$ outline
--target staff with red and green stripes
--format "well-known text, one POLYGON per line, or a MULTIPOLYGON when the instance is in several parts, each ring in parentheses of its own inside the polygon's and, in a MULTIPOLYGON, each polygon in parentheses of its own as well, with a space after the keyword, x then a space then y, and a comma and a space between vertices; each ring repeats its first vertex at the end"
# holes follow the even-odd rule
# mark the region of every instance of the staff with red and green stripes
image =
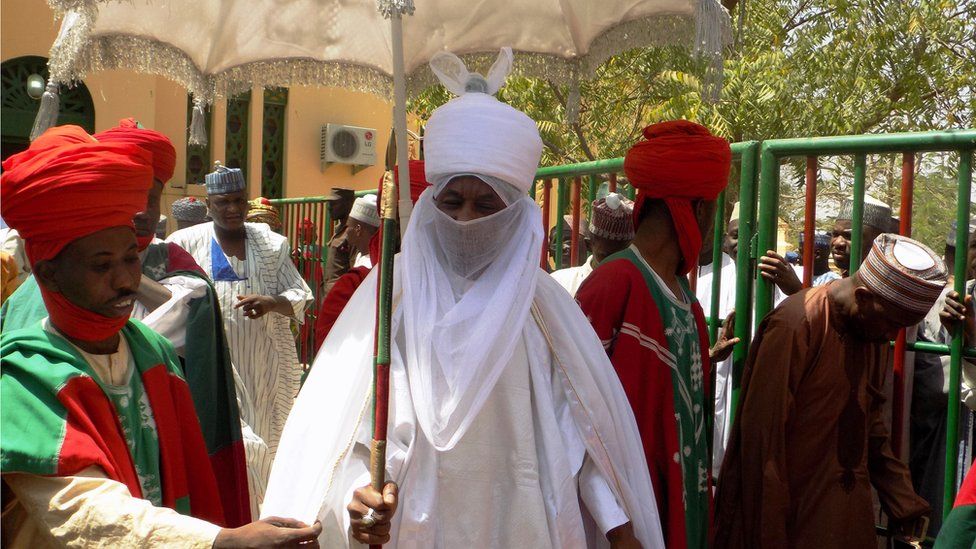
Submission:
MULTIPOLYGON (((385 178, 384 183, 380 233, 381 243, 379 278, 377 290, 373 388, 373 437, 370 456, 370 465, 371 487, 380 493, 384 494, 397 489, 392 483, 388 486, 385 478, 387 429, 388 423, 391 352, 391 332, 394 250, 397 245, 398 237, 396 199, 392 178, 385 178)), ((369 546, 378 549, 379 544, 369 546)))

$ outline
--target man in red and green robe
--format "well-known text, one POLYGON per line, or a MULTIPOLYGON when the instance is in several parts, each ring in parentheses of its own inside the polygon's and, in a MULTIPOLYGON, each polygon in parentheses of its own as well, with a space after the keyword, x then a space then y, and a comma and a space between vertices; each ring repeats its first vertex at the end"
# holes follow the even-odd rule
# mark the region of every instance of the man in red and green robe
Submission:
MULTIPOLYGON (((72 141, 97 141, 103 143, 125 143, 140 147, 152 155, 153 182, 144 205, 133 217, 143 276, 133 313, 134 318, 145 319, 147 326, 168 339, 177 350, 184 378, 189 386, 215 474, 228 524, 236 526, 251 522, 241 425, 234 384, 233 369, 216 296, 209 279, 190 254, 178 246, 154 238, 160 214, 159 205, 164 185, 172 176, 175 165, 175 150, 166 135, 142 127, 131 119, 125 119, 116 127, 90 137, 79 128, 58 128, 58 132, 69 135, 72 141)), ((36 280, 31 276, 3 305, 0 315, 0 329, 7 331, 35 325, 48 315, 36 280)))
MULTIPOLYGON (((149 317, 147 327, 169 338, 174 345, 178 344, 177 363, 189 389, 217 481, 228 524, 241 525, 251 521, 240 417, 234 386, 233 369, 221 320, 219 306, 209 280, 189 254, 175 244, 154 241, 142 253, 142 276, 178 292, 192 285, 194 291, 174 300, 167 315, 149 317)), ((4 332, 37 325, 48 315, 36 280, 30 276, 3 305, 0 311, 0 329, 4 332)))
POLYGON ((129 317, 142 274, 132 218, 145 202, 152 180, 151 154, 132 143, 69 142, 40 151, 29 150, 4 162, 0 193, 5 219, 22 234, 48 318, 20 330, 4 330, 0 340, 0 462, 5 490, 4 546, 29 547, 71 545, 218 547, 268 544, 272 540, 313 540, 318 530, 287 519, 272 519, 228 530, 219 490, 189 390, 172 346, 166 339, 129 317))
POLYGON ((685 278, 699 255, 701 237, 714 216, 714 201, 726 184, 731 160, 729 143, 710 134, 706 128, 683 120, 652 125, 644 130, 645 139, 629 150, 623 169, 638 191, 634 212, 637 231, 633 245, 603 261, 580 287, 576 298, 606 348, 632 406, 639 428, 668 548, 706 548, 711 519, 709 348, 703 313, 685 278))
POLYGON ((0 346, 4 376, 0 386, 4 410, 0 435, 3 473, 66 477, 96 466, 108 478, 125 485, 132 497, 145 499, 158 507, 166 507, 222 526, 225 522, 216 482, 205 458, 206 448, 195 417, 195 411, 188 387, 180 374, 178 359, 162 338, 137 321, 131 321, 122 330, 134 367, 125 385, 111 386, 98 377, 78 349, 54 330, 40 325, 4 333, 0 346))
POLYGON ((976 468, 971 467, 956 498, 954 506, 943 524, 933 549, 946 549, 976 547, 976 472, 976 468))
MULTIPOLYGON (((164 242, 155 237, 160 217, 160 204, 163 187, 172 177, 175 168, 176 152, 170 140, 162 133, 143 127, 131 118, 120 120, 119 125, 93 135, 100 142, 134 144, 152 153, 153 183, 146 205, 133 218, 144 277, 171 288, 168 303, 163 303, 152 312, 146 307, 138 312, 138 317, 156 321, 152 327, 173 342, 183 363, 183 372, 192 396, 217 482, 228 525, 239 526, 251 521, 245 453, 232 364, 218 300, 211 281, 190 254, 177 245, 164 242), (158 310, 169 305, 168 314, 158 315, 158 310)), ((140 302, 152 301, 142 297, 152 292, 140 287, 140 302)))

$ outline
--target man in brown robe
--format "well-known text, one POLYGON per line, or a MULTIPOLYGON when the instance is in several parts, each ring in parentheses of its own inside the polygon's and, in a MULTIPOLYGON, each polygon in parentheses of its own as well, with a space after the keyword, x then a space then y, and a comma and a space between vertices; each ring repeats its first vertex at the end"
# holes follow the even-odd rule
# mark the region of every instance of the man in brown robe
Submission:
POLYGON ((938 298, 948 278, 943 261, 924 245, 898 235, 882 234, 875 240, 866 262, 854 276, 794 294, 765 318, 759 327, 742 378, 743 395, 720 476, 716 501, 715 548, 868 548, 877 546, 871 487, 876 489, 883 509, 900 532, 913 532, 930 508, 913 490, 908 467, 893 456, 882 414, 882 386, 890 368, 889 343, 900 328, 917 324, 938 298))
POLYGON ((350 270, 352 257, 352 248, 347 239, 347 220, 355 200, 355 192, 349 189, 333 188, 331 195, 327 198, 330 210, 332 222, 338 223, 334 234, 328 243, 328 253, 324 275, 324 288, 318 289, 317 295, 326 295, 339 278, 350 270))

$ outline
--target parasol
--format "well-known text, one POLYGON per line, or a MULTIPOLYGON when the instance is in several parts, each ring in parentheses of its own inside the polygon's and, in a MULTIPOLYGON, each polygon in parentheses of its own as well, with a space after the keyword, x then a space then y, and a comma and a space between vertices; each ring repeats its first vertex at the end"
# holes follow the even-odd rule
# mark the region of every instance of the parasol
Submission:
MULTIPOLYGON (((258 86, 322 85, 373 93, 393 101, 399 165, 406 169, 406 98, 437 82, 426 63, 439 51, 456 53, 468 66, 483 73, 502 47, 511 47, 515 54, 514 73, 572 85, 595 71, 606 59, 630 48, 679 44, 694 48, 720 62, 720 51, 730 38, 727 14, 717 0, 594 0, 468 2, 456 0, 317 0, 48 0, 56 12, 64 14, 61 31, 49 55, 50 84, 67 84, 99 70, 123 69, 163 76, 182 84, 193 96, 195 105, 189 143, 205 142, 204 105, 258 86), (411 15, 406 24, 401 25, 402 15, 411 15)), ((55 123, 57 85, 49 85, 39 112, 35 135, 55 123)), ((401 218, 409 217, 410 201, 402 189, 399 201, 401 218)), ((578 100, 578 89, 571 87, 569 112, 578 100)), ((714 70, 711 77, 719 79, 722 70, 714 70)))
MULTIPOLYGON (((50 78, 32 136, 56 123, 58 85, 81 79, 93 71, 123 69, 163 76, 182 84, 195 98, 189 143, 205 143, 204 106, 256 86, 331 86, 377 94, 393 101, 393 121, 399 182, 409 181, 407 152, 406 99, 438 81, 426 64, 437 54, 446 51, 456 53, 467 66, 484 73, 501 48, 512 47, 515 73, 570 85, 568 112, 572 113, 578 100, 578 80, 591 76, 606 59, 631 48, 680 44, 712 58, 711 93, 714 97, 721 74, 721 50, 730 38, 728 15, 717 0, 503 0, 492 2, 448 0, 408 0, 270 0, 48 0, 56 12, 63 14, 61 30, 50 52, 50 78)), ((382 487, 387 406, 394 229, 398 209, 401 231, 406 228, 411 206, 408 185, 401 185, 396 205, 390 192, 385 192, 382 253, 375 340, 373 485, 382 487)))

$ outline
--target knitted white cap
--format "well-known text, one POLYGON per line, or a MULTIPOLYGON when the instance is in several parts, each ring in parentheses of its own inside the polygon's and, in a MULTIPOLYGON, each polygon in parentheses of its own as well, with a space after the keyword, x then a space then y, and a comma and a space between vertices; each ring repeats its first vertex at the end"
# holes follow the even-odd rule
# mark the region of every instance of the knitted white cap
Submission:
POLYGON ((373 194, 369 194, 356 199, 352 207, 349 217, 366 224, 376 227, 380 227, 380 217, 377 205, 377 196, 373 194))
POLYGON ((630 240, 634 239, 633 210, 633 202, 616 193, 609 193, 606 197, 594 201, 592 205, 592 214, 588 229, 591 234, 612 240, 630 240))

